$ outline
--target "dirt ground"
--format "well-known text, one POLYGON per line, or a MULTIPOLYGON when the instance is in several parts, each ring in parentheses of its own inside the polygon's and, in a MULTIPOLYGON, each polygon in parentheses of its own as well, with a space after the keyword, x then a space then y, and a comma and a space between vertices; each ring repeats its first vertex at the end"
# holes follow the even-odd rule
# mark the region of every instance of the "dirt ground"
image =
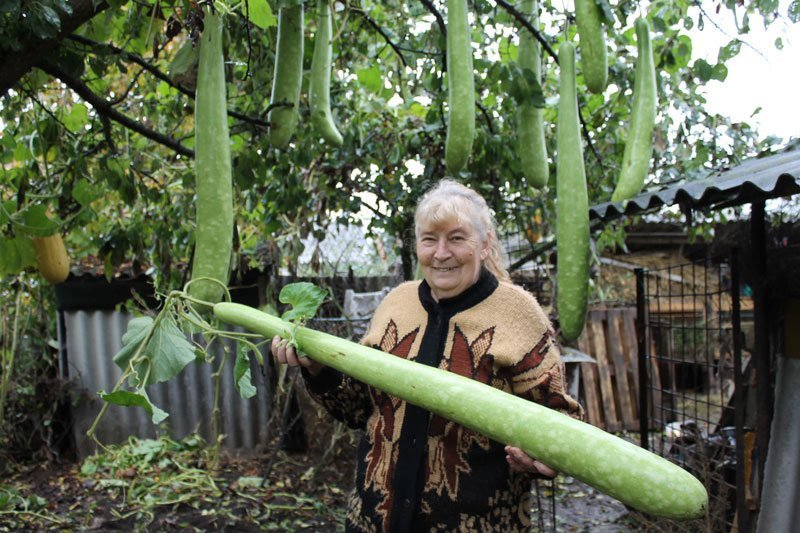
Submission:
MULTIPOLYGON (((79 464, 19 466, 13 473, 0 480, 0 531, 228 531, 235 532, 268 531, 329 532, 342 531, 346 496, 352 485, 352 446, 345 445, 326 458, 323 466, 317 468, 318 459, 307 453, 289 454, 282 452, 250 457, 236 457, 222 453, 216 461, 204 443, 162 440, 135 440, 79 464)), ((533 519, 535 531, 601 532, 641 531, 622 504, 576 480, 560 476, 556 482, 540 482, 535 492, 540 503, 533 519)))

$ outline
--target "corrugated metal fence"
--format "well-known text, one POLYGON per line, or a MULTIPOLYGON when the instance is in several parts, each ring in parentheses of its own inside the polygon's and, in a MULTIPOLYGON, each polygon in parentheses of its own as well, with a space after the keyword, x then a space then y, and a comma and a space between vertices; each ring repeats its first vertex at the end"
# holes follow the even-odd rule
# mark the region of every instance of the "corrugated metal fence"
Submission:
MULTIPOLYGON (((75 443, 80 456, 84 457, 94 451, 94 445, 85 434, 103 405, 96 391, 113 389, 122 372, 113 362, 113 357, 122 347, 121 339, 132 316, 125 312, 100 310, 95 311, 61 311, 64 326, 66 353, 62 358, 62 374, 72 382, 78 395, 73 411, 75 443)), ((142 408, 111 406, 96 430, 96 437, 103 443, 119 443, 133 435, 141 437, 154 437, 158 431, 167 431, 173 438, 181 438, 195 431, 209 442, 214 440, 213 429, 214 383, 212 376, 222 360, 223 346, 216 341, 212 348, 215 359, 213 364, 191 363, 175 379, 148 387, 147 391, 152 403, 170 414, 158 430, 142 408)), ((247 400, 241 398, 234 386, 232 356, 223 365, 219 386, 220 433, 225 435, 223 445, 229 448, 254 448, 266 441, 269 402, 268 385, 257 366, 253 365, 251 371, 258 393, 254 398, 247 400)), ((226 341, 225 345, 230 354, 235 353, 234 343, 226 341)))

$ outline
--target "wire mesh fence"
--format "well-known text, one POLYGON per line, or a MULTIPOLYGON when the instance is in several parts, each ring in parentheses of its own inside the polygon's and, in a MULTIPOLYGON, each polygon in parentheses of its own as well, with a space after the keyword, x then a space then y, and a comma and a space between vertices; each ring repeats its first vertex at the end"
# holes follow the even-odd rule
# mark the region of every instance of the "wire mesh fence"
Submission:
POLYGON ((659 521, 650 524, 654 529, 674 531, 731 531, 735 525, 737 510, 743 500, 737 492, 745 489, 736 479, 742 479, 744 449, 748 434, 737 416, 737 390, 742 391, 742 376, 747 370, 750 357, 742 357, 736 338, 741 330, 741 309, 734 261, 729 264, 693 263, 639 271, 639 317, 644 321, 644 350, 640 350, 640 366, 646 368, 649 423, 643 425, 642 444, 654 452, 676 463, 697 477, 706 486, 709 496, 709 506, 705 518, 686 522, 659 521))

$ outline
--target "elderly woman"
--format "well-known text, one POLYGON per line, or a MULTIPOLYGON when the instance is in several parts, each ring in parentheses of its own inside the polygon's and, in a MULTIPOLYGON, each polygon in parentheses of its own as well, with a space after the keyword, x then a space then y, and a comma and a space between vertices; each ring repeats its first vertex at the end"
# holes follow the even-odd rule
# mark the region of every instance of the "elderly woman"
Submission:
MULTIPOLYGON (((565 393, 562 366, 552 326, 533 296, 512 284, 502 264, 502 253, 488 205, 478 193, 452 180, 443 180, 422 198, 415 215, 417 256, 425 280, 403 283, 388 294, 377 309, 362 343, 395 355, 454 372, 574 416, 582 416, 581 406, 565 393)), ((347 531, 524 531, 530 529, 531 482, 534 477, 554 477, 556 472, 513 446, 505 446, 452 422, 365 385, 296 353, 276 337, 271 347, 277 362, 302 367, 308 391, 336 418, 365 431, 358 448, 356 486, 349 500, 346 524, 347 531)))

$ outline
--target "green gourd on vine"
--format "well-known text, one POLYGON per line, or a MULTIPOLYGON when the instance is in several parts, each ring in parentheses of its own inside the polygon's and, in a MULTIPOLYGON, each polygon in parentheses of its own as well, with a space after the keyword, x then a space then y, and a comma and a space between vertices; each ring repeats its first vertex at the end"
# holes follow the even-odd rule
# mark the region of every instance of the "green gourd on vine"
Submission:
POLYGON ((557 219, 556 234, 558 269, 557 267, 557 305, 561 334, 568 340, 576 339, 582 333, 587 307, 589 272, 589 205, 578 111, 575 66, 575 48, 570 42, 564 41, 558 51, 560 70, 560 81, 557 128, 556 215, 557 219))
POLYGON ((230 271, 233 235, 232 173, 228 125, 223 48, 223 26, 220 14, 207 7, 204 11, 204 29, 200 38, 199 51, 198 77, 195 102, 195 125, 196 147, 195 163, 196 185, 196 214, 195 247, 192 270, 192 282, 189 292, 193 297, 210 302, 219 302, 223 293, 223 285, 227 285, 230 271), (216 279, 218 283, 200 278, 216 279))
POLYGON ((607 54, 605 39, 605 32, 602 20, 602 14, 596 0, 575 0, 575 10, 576 22, 579 39, 579 47, 581 58, 581 65, 583 77, 587 88, 594 93, 602 93, 606 87, 608 75, 607 54))
POLYGON ((332 55, 332 18, 329 0, 317 0, 317 32, 315 37, 314 50, 311 68, 309 99, 312 126, 330 146, 342 146, 343 139, 334 122, 331 111, 330 102, 330 86, 332 55))
POLYGON ((638 18, 635 23, 635 30, 637 38, 637 59, 633 91, 633 102, 630 125, 624 151, 622 164, 616 187, 612 196, 612 201, 617 202, 629 199, 637 195, 641 190, 650 167, 653 147, 653 138, 657 109, 657 90, 655 68, 648 22, 643 18, 638 18))
MULTIPOLYGON (((517 114, 518 152, 523 172, 528 184, 536 188, 542 188, 547 184, 549 177, 549 169, 544 127, 543 108, 535 106, 531 101, 526 101, 519 104, 517 114)), ((530 70, 537 84, 541 84, 541 56, 540 45, 532 34, 525 28, 520 28, 518 63, 522 71, 530 70)), ((534 0, 524 0, 521 7, 523 14, 531 16, 531 25, 538 30, 538 2, 534 0)))
POLYGON ((448 116, 445 155, 446 168, 450 174, 456 174, 465 167, 470 156, 475 132, 475 110, 473 56, 471 41, 471 28, 468 21, 468 9, 467 0, 448 0, 447 27, 447 67, 449 112, 448 116))
POLYGON ((270 124, 269 141, 272 146, 281 148, 287 145, 295 131, 299 120, 299 105, 303 71, 304 35, 304 9, 302 4, 280 6, 278 18, 278 38, 274 69, 273 83, 270 101, 271 109, 268 118, 270 124))

